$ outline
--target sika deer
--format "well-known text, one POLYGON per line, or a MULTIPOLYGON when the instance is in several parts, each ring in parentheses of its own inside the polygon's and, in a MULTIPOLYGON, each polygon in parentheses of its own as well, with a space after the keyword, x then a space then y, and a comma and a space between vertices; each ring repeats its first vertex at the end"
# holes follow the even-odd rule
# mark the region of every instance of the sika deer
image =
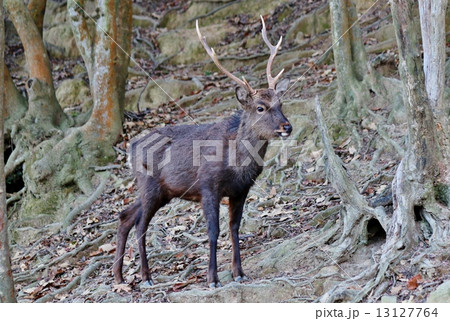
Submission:
POLYGON ((216 250, 219 233, 219 203, 223 197, 229 197, 229 223, 232 245, 232 273, 236 281, 242 281, 245 276, 241 266, 239 243, 239 228, 246 196, 263 168, 263 160, 269 140, 278 137, 288 137, 293 129, 282 112, 280 98, 283 92, 288 88, 289 80, 284 80, 276 84, 283 70, 276 77, 271 77, 271 67, 282 39, 274 46, 268 41, 264 21, 262 17, 262 37, 271 50, 267 66, 268 89, 253 89, 245 79, 241 80, 225 69, 220 63, 213 49, 208 46, 197 25, 197 31, 200 41, 218 68, 239 85, 236 89, 236 97, 244 109, 231 117, 217 123, 197 125, 183 125, 156 129, 131 144, 131 158, 140 191, 140 198, 132 205, 119 214, 119 222, 117 240, 117 248, 113 270, 116 283, 123 283, 122 271, 123 259, 127 238, 132 225, 136 226, 139 251, 141 259, 141 278, 148 284, 152 284, 145 249, 145 234, 150 221, 157 211, 174 197, 200 202, 206 219, 210 251, 209 266, 207 279, 210 287, 220 286, 217 270, 216 250))

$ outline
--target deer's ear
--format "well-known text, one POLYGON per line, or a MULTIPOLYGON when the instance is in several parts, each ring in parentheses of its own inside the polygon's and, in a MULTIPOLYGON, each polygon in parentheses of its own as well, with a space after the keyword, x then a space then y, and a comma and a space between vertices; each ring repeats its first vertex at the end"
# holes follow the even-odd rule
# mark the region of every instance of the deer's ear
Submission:
POLYGON ((252 100, 250 93, 245 89, 241 87, 236 87, 236 97, 239 102, 245 107, 249 106, 252 100))
POLYGON ((287 91, 289 87, 290 81, 290 79, 289 78, 285 78, 277 83, 275 87, 276 94, 279 96, 283 95, 285 91, 287 91))

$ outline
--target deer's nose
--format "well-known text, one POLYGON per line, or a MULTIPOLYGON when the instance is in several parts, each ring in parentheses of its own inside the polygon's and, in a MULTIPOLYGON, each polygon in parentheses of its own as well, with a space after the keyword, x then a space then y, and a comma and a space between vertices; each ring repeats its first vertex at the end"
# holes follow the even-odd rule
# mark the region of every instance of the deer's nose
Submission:
POLYGON ((283 127, 284 131, 289 134, 292 132, 292 126, 289 124, 284 124, 283 127))

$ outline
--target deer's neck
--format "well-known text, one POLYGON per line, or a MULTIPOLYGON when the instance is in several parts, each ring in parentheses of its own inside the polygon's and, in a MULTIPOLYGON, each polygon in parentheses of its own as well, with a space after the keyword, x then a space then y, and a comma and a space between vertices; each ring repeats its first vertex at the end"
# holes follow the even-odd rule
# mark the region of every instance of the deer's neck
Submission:
POLYGON ((266 152, 268 144, 268 140, 262 140, 256 135, 251 123, 248 120, 244 112, 241 116, 241 118, 236 137, 235 144, 230 150, 232 154, 234 147, 236 156, 235 161, 237 171, 248 172, 249 178, 255 179, 261 173, 263 166, 263 162, 266 152))

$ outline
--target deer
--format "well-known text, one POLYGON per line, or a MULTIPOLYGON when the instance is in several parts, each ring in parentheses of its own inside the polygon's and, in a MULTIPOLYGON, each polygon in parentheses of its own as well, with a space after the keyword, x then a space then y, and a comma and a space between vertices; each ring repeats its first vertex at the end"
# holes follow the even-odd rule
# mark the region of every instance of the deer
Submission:
POLYGON ((282 41, 282 36, 276 46, 269 41, 264 20, 262 16, 262 38, 271 50, 266 69, 268 89, 253 89, 244 77, 240 79, 224 68, 220 62, 213 48, 208 45, 196 22, 196 30, 201 43, 209 56, 218 68, 238 85, 235 90, 236 99, 243 108, 230 117, 218 122, 207 124, 168 126, 154 129, 146 135, 131 142, 129 154, 140 195, 135 202, 119 214, 116 251, 113 271, 115 283, 124 283, 122 271, 126 243, 131 228, 135 226, 141 265, 141 276, 143 284, 149 286, 153 285, 146 254, 146 233, 150 221, 158 210, 175 198, 200 202, 206 220, 209 248, 209 261, 207 279, 210 288, 221 287, 217 271, 217 243, 219 235, 219 207, 222 199, 228 196, 229 216, 229 225, 232 247, 232 276, 237 283, 248 279, 242 270, 239 242, 239 230, 245 202, 250 189, 263 169, 263 161, 269 141, 278 137, 286 138, 292 133, 292 126, 283 113, 280 99, 289 87, 289 78, 279 81, 284 69, 272 78, 272 64, 282 41))

